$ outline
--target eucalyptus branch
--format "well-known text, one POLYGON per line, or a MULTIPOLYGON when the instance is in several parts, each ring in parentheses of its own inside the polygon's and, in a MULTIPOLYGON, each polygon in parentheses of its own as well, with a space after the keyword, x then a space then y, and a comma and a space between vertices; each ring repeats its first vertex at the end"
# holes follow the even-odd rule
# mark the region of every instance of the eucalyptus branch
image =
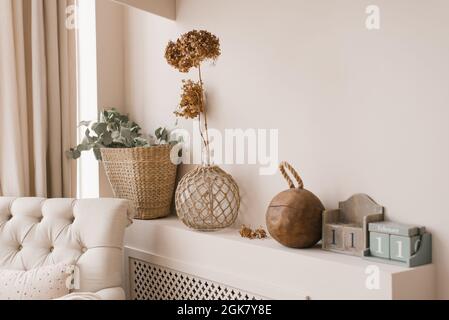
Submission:
MULTIPOLYGON (((141 134, 141 127, 133 121, 131 121, 127 115, 123 115, 113 108, 109 110, 105 110, 101 113, 99 121, 84 121, 80 123, 80 127, 86 127, 85 136, 79 145, 65 152, 69 159, 76 159, 80 158, 83 152, 92 150, 97 160, 101 160, 100 148, 126 148, 147 147, 151 147, 151 142, 141 134)), ((158 128, 155 133, 157 140, 156 146, 163 143, 176 145, 177 141, 170 141, 170 136, 169 131, 165 128, 158 128)))

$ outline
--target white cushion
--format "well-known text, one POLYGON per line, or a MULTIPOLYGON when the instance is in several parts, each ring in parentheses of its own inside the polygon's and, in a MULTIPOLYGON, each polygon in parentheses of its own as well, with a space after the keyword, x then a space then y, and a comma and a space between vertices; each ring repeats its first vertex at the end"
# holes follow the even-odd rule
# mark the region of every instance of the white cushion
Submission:
POLYGON ((46 266, 26 271, 0 270, 0 300, 45 300, 58 298, 67 295, 69 292, 71 278, 67 279, 71 276, 70 269, 71 265, 66 263, 61 263, 59 264, 46 266))

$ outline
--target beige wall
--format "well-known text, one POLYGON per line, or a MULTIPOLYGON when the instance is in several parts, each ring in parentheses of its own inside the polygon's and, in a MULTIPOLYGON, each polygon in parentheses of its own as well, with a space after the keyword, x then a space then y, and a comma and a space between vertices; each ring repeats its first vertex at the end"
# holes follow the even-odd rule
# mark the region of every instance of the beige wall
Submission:
MULTIPOLYGON (((382 25, 380 31, 368 31, 365 27, 365 8, 373 1, 357 0, 328 1, 322 0, 178 0, 176 23, 133 9, 127 9, 125 15, 125 77, 127 110, 148 130, 160 125, 174 123, 172 112, 178 101, 181 77, 164 62, 163 53, 167 41, 192 28, 205 28, 221 37, 223 54, 215 67, 205 68, 205 79, 209 96, 211 126, 215 128, 277 128, 280 135, 280 159, 287 160, 299 169, 307 187, 318 195, 328 208, 336 207, 338 201, 358 192, 365 192, 387 207, 388 218, 396 221, 426 225, 434 236, 434 260, 438 269, 439 297, 449 299, 449 219, 447 199, 449 192, 449 107, 449 40, 447 36, 449 4, 446 0, 376 0, 382 11, 382 25)), ((256 166, 225 167, 238 181, 243 199, 240 221, 256 227, 263 224, 266 208, 271 198, 287 186, 279 175, 260 177, 256 166)), ((180 125, 190 128, 190 123, 181 121, 180 125)))

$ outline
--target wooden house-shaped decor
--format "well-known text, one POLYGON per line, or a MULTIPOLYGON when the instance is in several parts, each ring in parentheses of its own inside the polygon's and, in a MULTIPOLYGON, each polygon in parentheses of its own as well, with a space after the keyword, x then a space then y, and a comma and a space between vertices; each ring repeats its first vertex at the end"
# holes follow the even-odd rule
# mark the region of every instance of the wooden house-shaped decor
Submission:
POLYGON ((322 248, 325 250, 352 255, 363 256, 364 252, 369 246, 369 240, 368 225, 372 222, 379 222, 384 220, 384 207, 379 205, 367 195, 363 194, 357 194, 345 201, 339 203, 339 209, 333 210, 326 210, 323 214, 323 233, 322 248))

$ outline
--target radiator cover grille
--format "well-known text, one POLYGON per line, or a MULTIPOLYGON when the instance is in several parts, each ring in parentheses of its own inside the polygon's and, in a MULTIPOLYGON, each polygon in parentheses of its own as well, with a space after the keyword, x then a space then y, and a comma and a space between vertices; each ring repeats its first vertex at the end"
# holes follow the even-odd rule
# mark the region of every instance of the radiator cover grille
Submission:
POLYGON ((263 300, 264 298, 248 292, 209 280, 160 266, 136 259, 130 258, 129 262, 130 264, 130 289, 131 299, 136 300, 263 300))

